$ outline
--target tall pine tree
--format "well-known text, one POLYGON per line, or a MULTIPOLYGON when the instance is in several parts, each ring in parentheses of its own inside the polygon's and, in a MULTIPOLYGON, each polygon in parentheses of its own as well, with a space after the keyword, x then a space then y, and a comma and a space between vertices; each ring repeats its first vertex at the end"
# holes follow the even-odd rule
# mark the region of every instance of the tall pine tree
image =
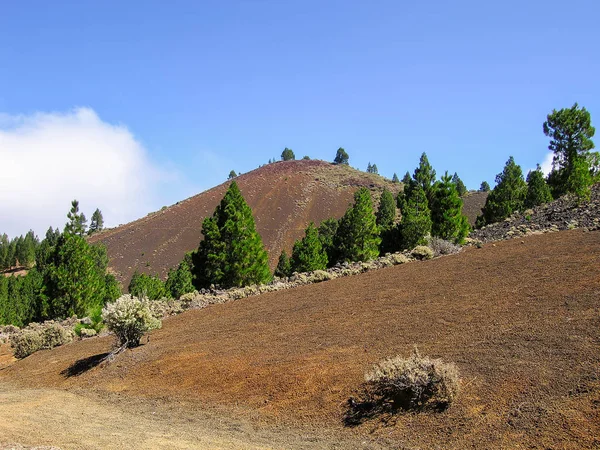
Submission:
POLYGON ((379 250, 380 238, 369 190, 365 188, 360 188, 355 194, 354 198, 355 202, 346 212, 340 220, 334 241, 334 246, 337 248, 339 261, 364 261, 372 259, 378 256, 379 250))
POLYGON ((431 216, 427 198, 424 190, 419 183, 410 191, 399 227, 400 249, 411 249, 418 245, 426 243, 426 236, 430 234, 432 225, 431 216))
POLYGON ((552 196, 548 185, 547 184, 542 171, 538 163, 536 170, 529 172, 526 179, 527 185, 527 192, 525 200, 525 207, 530 208, 552 201, 552 196))
POLYGON ((470 228, 467 217, 462 214, 462 210, 463 202, 458 192, 457 186, 453 178, 446 172, 441 181, 437 183, 432 197, 431 210, 432 227, 431 231, 432 235, 457 243, 462 243, 467 235, 470 228))
POLYGON ((318 231, 313 222, 311 222, 305 231, 305 235, 302 239, 295 242, 290 260, 291 272, 308 272, 316 270, 323 270, 327 268, 328 259, 320 241, 318 231))
POLYGON ((503 220, 516 211, 522 211, 527 191, 527 186, 523 177, 521 167, 515 163, 514 158, 511 156, 506 163, 502 173, 496 175, 496 186, 489 194, 482 212, 477 221, 478 226, 494 223, 503 220))
POLYGON ((271 275, 268 264, 268 257, 263 245, 262 240, 256 229, 252 213, 234 180, 211 218, 206 218, 203 223, 202 230, 204 237, 194 257, 195 282, 198 287, 208 287, 211 283, 225 287, 232 287, 269 282, 271 275))
POLYGON ((97 208, 92 215, 91 220, 90 226, 88 232, 89 236, 90 235, 96 232, 103 230, 104 226, 104 222, 102 214, 102 212, 97 208))

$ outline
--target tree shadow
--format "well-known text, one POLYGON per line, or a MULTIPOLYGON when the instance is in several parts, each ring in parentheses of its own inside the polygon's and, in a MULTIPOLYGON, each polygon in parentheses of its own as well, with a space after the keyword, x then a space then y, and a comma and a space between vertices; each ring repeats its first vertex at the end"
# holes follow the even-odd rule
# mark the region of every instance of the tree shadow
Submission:
POLYGON ((74 376, 78 376, 88 371, 102 363, 111 353, 103 353, 80 359, 67 368, 60 372, 65 378, 69 378, 74 376))

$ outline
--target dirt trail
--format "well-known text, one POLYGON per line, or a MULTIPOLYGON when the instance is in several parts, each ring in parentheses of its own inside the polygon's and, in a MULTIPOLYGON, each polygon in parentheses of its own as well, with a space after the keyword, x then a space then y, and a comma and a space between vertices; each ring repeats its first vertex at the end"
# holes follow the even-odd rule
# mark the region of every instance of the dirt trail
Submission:
POLYGON ((192 448, 219 449, 324 448, 354 448, 351 442, 342 443, 337 439, 325 436, 316 436, 309 433, 293 433, 290 429, 258 428, 244 421, 226 417, 214 412, 202 411, 181 403, 118 398, 104 399, 90 395, 54 389, 24 389, 0 382, 0 449, 35 446, 48 448, 81 449, 188 449, 192 448))

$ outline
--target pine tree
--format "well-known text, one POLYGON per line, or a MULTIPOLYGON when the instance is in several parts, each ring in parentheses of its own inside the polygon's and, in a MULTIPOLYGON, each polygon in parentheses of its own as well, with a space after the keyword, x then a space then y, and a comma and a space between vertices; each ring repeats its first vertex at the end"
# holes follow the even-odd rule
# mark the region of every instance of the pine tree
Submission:
POLYGON ((480 192, 489 192, 491 188, 490 187, 489 183, 487 181, 483 181, 480 186, 479 191, 480 192))
POLYGON ((523 210, 525 198, 527 193, 527 186, 523 178, 521 167, 515 163, 514 159, 511 155, 502 172, 496 176, 496 187, 489 193, 481 215, 478 219, 478 226, 494 223, 503 220, 509 216, 514 212, 523 210))
POLYGON ((414 170, 413 178, 417 184, 421 186, 427 196, 428 200, 431 198, 432 188, 436 178, 436 173, 430 164, 427 157, 426 153, 423 153, 420 158, 419 166, 414 170))
POLYGON ((396 216, 396 201, 395 201, 392 193, 386 189, 384 189, 381 196, 380 201, 379 207, 376 216, 376 222, 381 230, 390 228, 393 226, 396 216))
POLYGON ((84 214, 79 212, 79 203, 77 200, 73 200, 71 209, 67 216, 69 220, 65 226, 64 232, 70 234, 81 236, 85 235, 87 220, 84 214))
POLYGON ((128 287, 128 290, 131 295, 138 297, 145 297, 151 300, 158 300, 169 297, 169 293, 163 281, 157 276, 149 275, 144 273, 140 273, 136 271, 133 276, 128 287))
POLYGON ((104 227, 104 223, 102 213, 97 207, 92 216, 90 226, 88 231, 88 235, 92 235, 93 233, 101 231, 104 227))
POLYGON ((367 173, 372 173, 372 166, 370 162, 369 161, 367 168, 367 173))
POLYGON ((544 134, 550 138, 549 149, 554 152, 553 169, 548 179, 553 196, 557 198, 566 193, 576 193, 571 189, 577 189, 579 192, 578 197, 588 195, 588 189, 592 179, 585 173, 583 160, 587 161, 590 151, 595 147, 592 138, 595 133, 595 129, 591 124, 591 115, 585 108, 579 108, 577 102, 570 108, 564 108, 558 111, 554 110, 548 116, 543 125, 544 134), (581 179, 575 181, 575 170, 581 179))
POLYGON ((211 283, 226 287, 244 286, 250 284, 267 282, 271 277, 268 264, 268 257, 263 245, 260 235, 256 232, 254 219, 250 208, 244 199, 234 180, 222 200, 215 210, 213 216, 204 220, 202 230, 204 237, 194 257, 194 265, 196 285, 200 287, 208 287, 211 283))
POLYGON ((403 183, 405 187, 411 183, 412 179, 412 178, 409 172, 407 171, 404 176, 402 180, 402 184, 403 183))
POLYGON ((579 202, 590 199, 591 193, 592 177, 587 159, 581 156, 576 156, 573 160, 570 172, 566 181, 566 191, 575 195, 579 202))
POLYGON ((275 270, 274 275, 278 277, 283 278, 287 277, 291 275, 291 268, 290 259, 287 254, 285 250, 282 250, 278 262, 277 266, 275 270))
POLYGON ((45 272, 45 283, 50 301, 50 316, 54 318, 60 317, 64 318, 74 315, 82 316, 91 308, 102 304, 105 297, 105 285, 106 265, 107 257, 98 258, 102 252, 100 248, 94 249, 88 244, 84 238, 76 234, 66 233, 60 236, 51 256, 51 261, 45 272))
POLYGON ((410 190, 403 213, 402 220, 399 226, 400 249, 411 249, 426 242, 426 236, 430 234, 432 225, 431 216, 427 198, 421 184, 416 184, 414 188, 410 190))
POLYGON ((371 167, 371 173, 375 174, 379 174, 378 169, 376 164, 373 164, 371 167))
POLYGON ((334 245, 337 249, 339 253, 338 257, 340 261, 364 261, 372 259, 378 256, 379 252, 379 245, 381 242, 369 190, 365 188, 361 188, 355 193, 354 200, 354 205, 349 208, 340 220, 339 225, 334 241, 334 245))
POLYGON ((333 218, 325 220, 321 222, 318 228, 319 236, 323 249, 327 256, 329 265, 332 266, 337 262, 338 258, 338 253, 337 249, 334 245, 334 239, 338 229, 339 225, 339 221, 333 218))
POLYGON ((322 270, 326 269, 328 261, 327 256, 320 241, 318 231, 312 221, 306 229, 304 238, 295 242, 290 260, 291 272, 308 272, 316 270, 322 270))
POLYGON ((341 147, 337 149, 337 152, 334 161, 335 164, 341 164, 348 165, 349 163, 349 157, 346 151, 341 147))
POLYGON ((431 231, 432 235, 457 243, 463 243, 470 229, 467 217, 462 214, 463 202, 459 194, 454 177, 450 177, 446 171, 441 181, 437 183, 432 197, 431 212, 432 226, 431 231))
POLYGON ((165 283, 165 287, 168 292, 174 299, 178 299, 183 295, 194 291, 192 271, 191 268, 192 261, 191 260, 191 254, 187 254, 186 256, 176 269, 171 268, 168 273, 168 277, 165 283))
POLYGON ((237 177, 237 175, 235 171, 233 170, 231 170, 228 176, 228 180, 235 179, 233 178, 237 177))
POLYGON ((536 170, 529 172, 526 179, 527 185, 527 192, 525 200, 525 207, 530 208, 552 201, 552 196, 549 188, 547 184, 540 166, 538 163, 536 170))
POLYGON ((281 160, 285 161, 294 160, 295 160, 295 156, 294 152, 290 149, 286 147, 283 151, 281 155, 281 160))
POLYGON ((455 172, 452 178, 452 181, 456 186, 457 191, 460 197, 462 197, 466 194, 467 190, 466 186, 465 185, 456 172, 455 172))
POLYGON ((396 173, 394 173, 392 178, 392 182, 395 183, 399 183, 400 181, 396 173))

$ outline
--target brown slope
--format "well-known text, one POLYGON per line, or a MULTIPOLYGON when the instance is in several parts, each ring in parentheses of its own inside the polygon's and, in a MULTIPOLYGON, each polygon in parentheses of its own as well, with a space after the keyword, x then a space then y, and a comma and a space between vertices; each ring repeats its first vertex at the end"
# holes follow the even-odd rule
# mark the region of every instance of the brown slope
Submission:
POLYGON ((486 201, 488 194, 488 192, 471 191, 466 193, 463 197, 463 206, 462 210, 463 214, 467 216, 469 223, 472 227, 474 226, 477 218, 481 213, 486 201))
MULTIPOLYGON (((299 160, 270 164, 238 177, 236 181, 253 212, 258 230, 268 251, 271 267, 275 266, 282 249, 290 250, 295 240, 299 238, 310 221, 317 223, 331 217, 341 217, 351 202, 354 193, 361 185, 369 188, 375 193, 386 187, 396 193, 401 189, 401 184, 394 184, 380 176, 365 173, 344 165, 336 165, 316 160, 299 160)), ((201 223, 204 218, 211 215, 223 196, 229 183, 223 184, 141 219, 104 232, 91 238, 91 242, 101 242, 106 245, 111 267, 125 287, 135 270, 165 277, 169 269, 179 263, 186 252, 197 248, 201 237, 201 223)))
MULTIPOLYGON (((425 262, 413 263, 287 291, 283 291, 189 312, 166 320, 162 329, 153 333, 150 343, 121 355, 118 362, 68 379, 60 373, 75 361, 109 350, 110 338, 85 341, 35 354, 1 371, 0 380, 34 387, 89 388, 130 398, 184 399, 198 405, 246 408, 245 414, 301 424, 336 428, 347 435, 340 422, 345 401, 361 383, 364 371, 381 357, 409 353, 414 343, 425 354, 456 362, 463 377, 462 392, 456 404, 443 414, 406 415, 369 436, 390 439, 396 446, 422 448, 570 448, 594 448, 600 435, 600 318, 600 233, 575 230, 484 245, 482 249, 470 248, 459 254, 425 262)), ((374 426, 373 422, 354 430, 366 439, 374 426)))

